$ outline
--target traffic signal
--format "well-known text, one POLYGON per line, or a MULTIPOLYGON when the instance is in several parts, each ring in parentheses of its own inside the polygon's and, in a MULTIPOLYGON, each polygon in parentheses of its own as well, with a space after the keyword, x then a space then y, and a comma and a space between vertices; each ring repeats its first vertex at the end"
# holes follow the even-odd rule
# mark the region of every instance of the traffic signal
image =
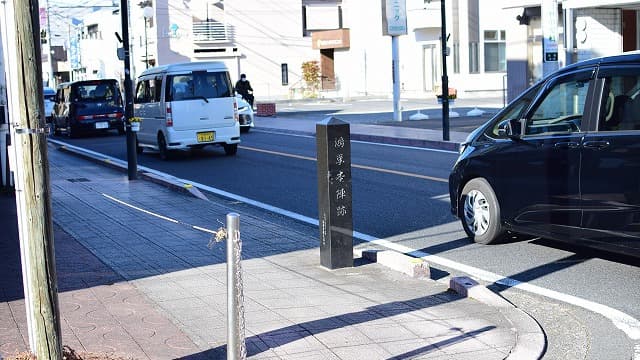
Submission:
POLYGON ((46 30, 41 30, 40 32, 40 36, 41 44, 46 44, 47 42, 47 34, 46 30))

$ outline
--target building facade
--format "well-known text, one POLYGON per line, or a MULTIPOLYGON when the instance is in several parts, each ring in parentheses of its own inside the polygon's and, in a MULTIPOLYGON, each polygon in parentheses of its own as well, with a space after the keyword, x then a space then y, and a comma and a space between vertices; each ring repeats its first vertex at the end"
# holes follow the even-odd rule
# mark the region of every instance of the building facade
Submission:
MULTIPOLYGON (((220 1, 146 0, 129 6, 132 73, 134 77, 148 66, 188 61, 218 60, 226 63, 235 81, 241 73, 246 73, 259 100, 297 98, 307 95, 301 67, 305 61, 318 61, 321 74, 319 96, 345 98, 368 96, 391 96, 391 37, 383 35, 383 1, 355 0, 283 0, 267 3, 258 0, 220 1)), ((448 0, 446 6, 449 87, 457 88, 459 97, 491 96, 512 98, 543 77, 541 0, 495 1, 471 0, 448 0)), ((620 0, 558 0, 558 67, 584 59, 638 49, 638 1, 620 0)), ((440 1, 406 0, 407 34, 399 37, 399 53, 401 96, 411 98, 429 98, 441 92, 442 63, 440 1)), ((79 50, 73 69, 74 79, 102 77, 122 78, 122 62, 115 56, 119 45, 113 33, 119 30, 120 14, 111 10, 104 10, 85 17, 78 36, 79 50)))
MULTIPOLYGON (((640 5, 640 1, 620 0, 558 0, 559 67, 591 58, 618 54, 622 52, 640 49, 640 27, 638 26, 640 5)), ((504 10, 510 14, 509 34, 512 34, 507 41, 508 97, 512 99, 543 77, 542 25, 545 20, 541 15, 541 1, 511 1, 504 10)))
MULTIPOLYGON (((319 96, 349 98, 365 96, 391 96, 391 37, 383 35, 383 1, 359 0, 285 0, 266 2, 257 0, 219 1, 147 0, 130 6, 130 35, 133 76, 150 66, 189 61, 224 61, 230 69, 234 81, 245 72, 254 87, 257 99, 279 99, 303 97, 306 84, 303 79, 302 63, 317 60, 321 71, 319 96)), ((493 1, 480 4, 480 0, 450 0, 446 4, 449 55, 448 62, 450 87, 458 89, 459 96, 493 95, 502 96, 506 71, 507 18, 494 14, 504 11, 503 1, 493 1)), ((440 3, 421 0, 406 0, 408 33, 399 37, 400 51, 399 56, 402 97, 431 97, 440 92, 442 52, 440 41, 440 3)), ((106 10, 84 17, 80 37, 80 65, 74 70, 75 78, 122 77, 122 62, 116 58, 117 41, 112 32, 119 31, 119 14, 106 10)))

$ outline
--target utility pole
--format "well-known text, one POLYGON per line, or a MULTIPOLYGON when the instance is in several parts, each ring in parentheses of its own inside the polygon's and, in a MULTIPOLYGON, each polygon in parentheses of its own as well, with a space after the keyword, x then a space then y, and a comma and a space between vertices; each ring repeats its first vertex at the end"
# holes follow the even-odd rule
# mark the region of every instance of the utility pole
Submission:
POLYGON ((49 74, 48 79, 48 87, 55 88, 57 84, 56 84, 54 71, 52 51, 52 36, 50 22, 50 13, 49 0, 46 0, 46 15, 47 19, 46 23, 47 27, 47 47, 46 45, 47 52, 48 70, 49 74))
POLYGON ((5 3, 5 22, 12 15, 11 26, 7 26, 15 39, 15 55, 8 67, 7 74, 12 78, 10 87, 12 108, 10 117, 14 133, 12 146, 15 150, 14 170, 16 181, 16 197, 25 289, 25 298, 28 302, 27 309, 31 349, 39 359, 62 359, 61 332, 57 290, 55 259, 51 210, 51 197, 44 113, 40 31, 38 19, 38 0, 25 0, 23 1, 9 1, 5 3))
POLYGON ((450 141, 449 120, 449 107, 447 61, 447 52, 448 54, 447 45, 446 18, 446 11, 445 0, 441 0, 440 4, 441 6, 441 34, 442 68, 442 115, 443 137, 444 141, 450 141))
POLYGON ((132 131, 131 125, 128 120, 133 116, 133 98, 132 91, 133 89, 131 77, 130 62, 130 48, 129 43, 128 0, 121 0, 121 4, 120 9, 121 17, 122 37, 124 53, 124 82, 125 104, 126 134, 127 157, 128 169, 128 179, 133 180, 137 179, 137 164, 136 141, 136 133, 132 131))

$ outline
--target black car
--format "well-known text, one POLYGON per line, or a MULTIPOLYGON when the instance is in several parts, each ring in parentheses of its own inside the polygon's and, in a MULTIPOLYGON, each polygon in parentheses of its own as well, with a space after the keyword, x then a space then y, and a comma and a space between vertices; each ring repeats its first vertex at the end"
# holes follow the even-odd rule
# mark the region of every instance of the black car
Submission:
POLYGON ((82 133, 105 131, 116 129, 120 135, 125 133, 124 110, 122 98, 117 81, 112 79, 77 81, 58 85, 55 100, 53 115, 53 129, 56 136, 64 131, 69 137, 74 137, 82 133))
POLYGON ((640 51, 616 56, 594 59, 570 65, 552 74, 527 90, 489 121, 473 132, 461 146, 460 155, 449 177, 451 210, 461 221, 465 231, 475 242, 486 244, 498 241, 510 232, 584 244, 633 255, 640 253, 640 51))

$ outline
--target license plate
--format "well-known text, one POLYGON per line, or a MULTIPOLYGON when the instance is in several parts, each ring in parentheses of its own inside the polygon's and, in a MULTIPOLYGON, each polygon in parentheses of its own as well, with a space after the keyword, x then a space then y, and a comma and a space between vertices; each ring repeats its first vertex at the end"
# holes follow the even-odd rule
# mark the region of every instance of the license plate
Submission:
POLYGON ((215 132, 200 132, 202 133, 197 133, 197 141, 200 142, 211 142, 215 140, 215 132))
POLYGON ((95 128, 98 129, 105 129, 109 128, 109 123, 107 122, 96 122, 95 124, 95 128))

